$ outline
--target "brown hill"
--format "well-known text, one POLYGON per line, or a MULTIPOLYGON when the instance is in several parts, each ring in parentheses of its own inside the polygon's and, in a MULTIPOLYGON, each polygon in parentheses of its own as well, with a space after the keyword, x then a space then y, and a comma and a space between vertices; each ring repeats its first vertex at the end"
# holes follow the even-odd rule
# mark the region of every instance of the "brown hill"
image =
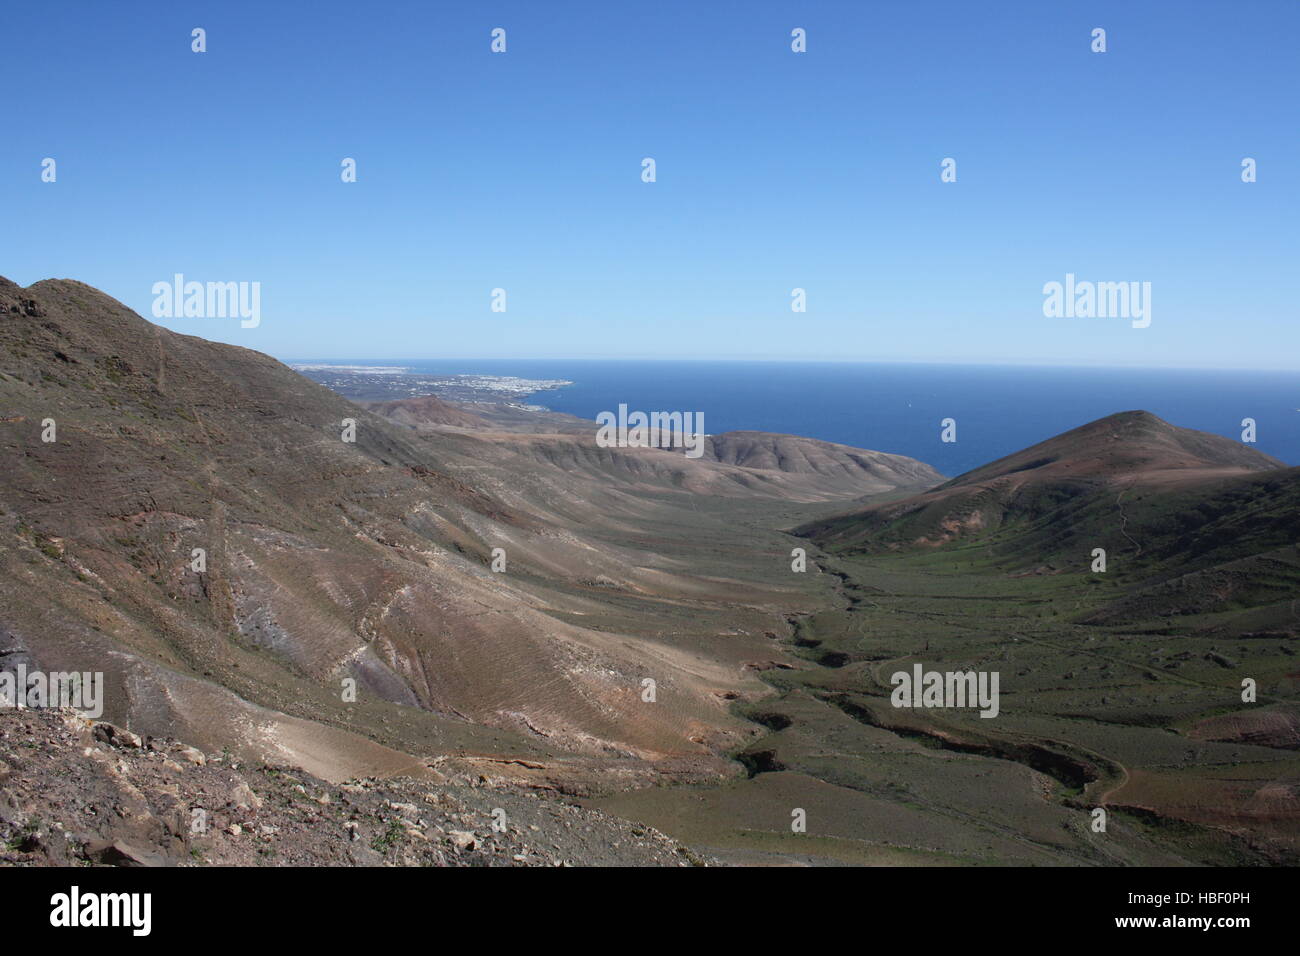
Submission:
MULTIPOLYGON (((401 426, 344 399, 259 353, 161 329, 82 282, 49 280, 24 289, 0 282, 0 653, 51 670, 103 670, 108 683, 105 717, 130 729, 301 767, 326 779, 460 767, 567 788, 737 773, 727 754, 756 730, 729 710, 729 700, 767 692, 749 664, 769 658, 789 615, 831 600, 822 577, 789 573, 789 542, 770 528, 810 512, 800 504, 850 500, 892 486, 889 469, 760 470, 651 449, 599 449, 584 435, 516 435, 432 425, 401 426), (641 700, 646 678, 657 682, 657 701, 641 700), (47 419, 57 424, 56 441, 41 441, 47 419), (507 559, 503 574, 491 570, 495 548, 507 559), (344 441, 343 420, 356 422, 355 442, 344 441)), ((901 459, 890 466, 901 479, 926 471, 901 459)))
MULTIPOLYGON (((875 505, 855 513, 808 525, 801 530, 830 547, 845 548, 934 546, 1011 527, 1024 530, 1042 520, 1079 531, 1091 521, 1090 511, 1115 514, 1117 498, 1147 489, 1204 488, 1213 483, 1285 467, 1282 462, 1230 439, 1172 425, 1145 411, 1131 411, 1108 416, 971 471, 937 487, 906 499, 875 505)), ((1041 539, 1024 537, 1021 543, 1046 555, 1041 539)))
POLYGON ((469 429, 503 433, 486 437, 499 447, 495 450, 478 449, 476 457, 495 456, 503 440, 527 460, 519 462, 522 468, 561 468, 572 480, 584 476, 599 484, 641 483, 645 478, 687 492, 749 497, 760 495, 807 502, 861 498, 896 491, 929 488, 944 480, 940 472, 915 459, 802 437, 752 431, 734 431, 706 437, 700 459, 687 459, 679 449, 603 448, 595 444, 596 423, 571 416, 510 406, 483 405, 480 413, 432 397, 366 404, 369 409, 395 422, 432 432, 469 429))
POLYGON ((903 456, 859 449, 836 443, 801 437, 752 431, 732 431, 709 437, 706 443, 705 457, 718 462, 754 469, 810 474, 853 481, 871 482, 873 490, 932 486, 944 477, 927 464, 903 456))
POLYGON ((1239 473, 1285 467, 1283 463, 1242 443, 1214 434, 1177 427, 1146 411, 1124 411, 1084 425, 954 478, 943 487, 973 486, 1015 474, 1027 480, 1098 478, 1113 482, 1124 482, 1136 476, 1140 481, 1193 480, 1220 474, 1239 473))

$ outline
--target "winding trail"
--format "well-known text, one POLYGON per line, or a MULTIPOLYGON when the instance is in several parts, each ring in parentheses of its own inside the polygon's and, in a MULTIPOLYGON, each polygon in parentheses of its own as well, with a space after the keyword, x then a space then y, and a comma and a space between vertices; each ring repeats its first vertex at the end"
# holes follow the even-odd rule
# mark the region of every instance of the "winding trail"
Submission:
POLYGON ((1133 479, 1128 486, 1122 489, 1118 494, 1116 500, 1116 504, 1120 513, 1121 521, 1119 530, 1136 549, 1135 557, 1139 557, 1142 553, 1142 547, 1126 530, 1128 521, 1128 517, 1124 511, 1122 504, 1122 498, 1125 493, 1131 489, 1136 479, 1133 479))

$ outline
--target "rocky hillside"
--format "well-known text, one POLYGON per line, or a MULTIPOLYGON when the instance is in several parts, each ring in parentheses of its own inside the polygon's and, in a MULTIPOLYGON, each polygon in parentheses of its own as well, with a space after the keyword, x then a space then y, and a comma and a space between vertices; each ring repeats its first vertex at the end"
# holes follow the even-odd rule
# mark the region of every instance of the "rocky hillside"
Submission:
POLYGON ((364 779, 335 785, 293 767, 244 763, 229 753, 206 753, 173 740, 139 736, 110 724, 89 722, 68 710, 0 712, 0 865, 229 866, 285 865, 538 866, 600 865, 675 866, 704 864, 704 860, 655 830, 520 788, 498 785, 486 777, 442 779, 364 779))
MULTIPOLYGON (((437 757, 466 769, 506 768, 520 781, 575 790, 728 777, 742 771, 728 756, 757 730, 731 711, 731 701, 767 692, 756 674, 795 614, 833 599, 825 579, 790 573, 789 540, 773 529, 930 474, 918 463, 818 443, 791 468, 772 461, 698 461, 661 449, 598 448, 591 434, 518 433, 385 418, 318 385, 263 354, 161 329, 90 286, 64 279, 24 288, 0 279, 0 593, 0 654, 48 670, 104 671, 106 719, 142 733, 182 738, 209 752, 229 747, 243 761, 295 764, 327 780, 406 773, 437 757), (641 697, 645 680, 656 682, 655 700, 641 697)), ((770 436, 757 444, 796 447, 770 436)))
POLYGON ((490 428, 489 422, 480 416, 465 410, 452 403, 431 395, 381 402, 362 403, 371 411, 396 423, 410 425, 437 425, 467 428, 490 428))

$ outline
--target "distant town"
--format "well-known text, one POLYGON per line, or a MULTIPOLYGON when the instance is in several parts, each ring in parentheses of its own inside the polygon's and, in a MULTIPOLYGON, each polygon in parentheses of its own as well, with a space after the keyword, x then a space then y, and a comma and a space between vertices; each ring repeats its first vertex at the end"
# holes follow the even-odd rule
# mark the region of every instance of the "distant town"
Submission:
POLYGON ((405 366, 347 365, 315 363, 297 363, 290 366, 305 376, 351 399, 369 401, 378 401, 432 395, 451 401, 517 404, 534 393, 561 388, 575 383, 564 380, 534 380, 511 376, 464 374, 445 376, 417 373, 405 366))

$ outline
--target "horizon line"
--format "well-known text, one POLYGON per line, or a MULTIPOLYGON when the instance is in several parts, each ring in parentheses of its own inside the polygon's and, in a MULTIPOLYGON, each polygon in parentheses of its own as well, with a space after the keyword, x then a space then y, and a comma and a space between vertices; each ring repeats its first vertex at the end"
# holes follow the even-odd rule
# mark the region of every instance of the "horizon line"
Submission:
POLYGON ((991 368, 1043 368, 1124 371, 1158 371, 1261 372, 1300 374, 1300 368, 1244 366, 1172 365, 1124 365, 1074 362, 946 360, 787 357, 779 358, 744 357, 689 357, 579 356, 452 356, 369 357, 365 356, 331 357, 272 357, 285 364, 328 363, 361 363, 398 365, 411 362, 655 362, 679 364, 711 362, 745 364, 901 365, 991 368))

